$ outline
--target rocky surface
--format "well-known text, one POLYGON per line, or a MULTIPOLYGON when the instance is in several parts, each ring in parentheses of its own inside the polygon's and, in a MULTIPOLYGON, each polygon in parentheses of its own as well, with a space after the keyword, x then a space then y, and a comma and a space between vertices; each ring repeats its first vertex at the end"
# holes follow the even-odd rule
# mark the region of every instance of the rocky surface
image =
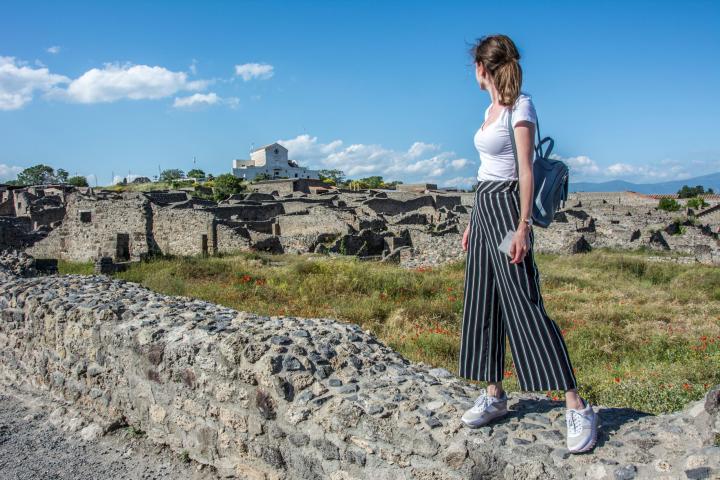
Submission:
POLYGON ((0 272, 4 272, 10 274, 27 277, 36 275, 35 262, 34 258, 22 252, 15 250, 5 250, 0 252, 0 272))
POLYGON ((56 480, 115 479, 138 480, 145 479, 168 480, 182 479, 193 480, 208 480, 218 478, 214 469, 189 461, 162 446, 149 441, 142 435, 126 429, 117 429, 100 438, 88 438, 88 432, 81 433, 85 426, 83 416, 74 414, 56 402, 48 402, 36 397, 16 396, 6 391, 0 394, 0 477, 4 480, 56 480))
POLYGON ((357 326, 323 318, 265 317, 183 297, 162 296, 132 283, 102 277, 52 276, 25 278, 0 271, 0 383, 30 394, 63 400, 84 417, 73 425, 81 437, 91 440, 127 426, 146 432, 148 440, 215 469, 220 476, 260 479, 409 479, 720 478, 720 447, 715 445, 720 427, 720 386, 713 388, 706 398, 670 415, 653 416, 626 409, 598 406, 601 422, 597 445, 591 453, 572 455, 565 448, 564 404, 536 392, 509 392, 510 416, 478 430, 463 427, 459 418, 478 393, 479 388, 442 369, 412 363, 357 326))

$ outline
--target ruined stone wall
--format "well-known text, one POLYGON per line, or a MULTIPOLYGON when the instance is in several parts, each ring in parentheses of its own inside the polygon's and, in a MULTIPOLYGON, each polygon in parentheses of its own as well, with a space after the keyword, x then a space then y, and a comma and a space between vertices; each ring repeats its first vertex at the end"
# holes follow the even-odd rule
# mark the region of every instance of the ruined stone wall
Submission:
POLYGON ((54 258, 80 262, 93 260, 101 256, 112 257, 115 261, 140 260, 153 250, 148 240, 152 220, 149 200, 141 194, 131 193, 103 198, 87 196, 77 193, 73 193, 68 196, 65 215, 62 225, 49 233, 47 237, 41 240, 27 250, 29 254, 41 258, 54 258))
POLYGON ((152 205, 153 216, 152 233, 155 242, 161 253, 168 255, 194 255, 206 253, 213 253, 215 244, 214 215, 208 211, 196 209, 176 209, 152 205))
POLYGON ((720 387, 712 388, 706 397, 680 412, 656 417, 623 409, 600 408, 603 427, 593 456, 572 456, 564 447, 564 406, 534 393, 512 392, 508 406, 510 413, 507 420, 478 429, 463 428, 459 418, 477 393, 477 388, 445 370, 409 362, 358 326, 323 318, 267 317, 241 312, 185 297, 165 297, 134 284, 101 277, 63 276, 20 278, 0 270, 0 384, 36 395, 48 395, 62 399, 84 415, 87 432, 105 432, 128 424, 147 433, 149 439, 199 462, 216 466, 219 475, 268 480, 295 479, 449 480, 495 478, 530 480, 576 478, 712 478, 720 469, 720 448, 711 444, 720 427, 720 387))
POLYGON ((213 208, 206 209, 216 215, 218 219, 227 220, 240 220, 252 221, 269 220, 280 214, 285 213, 282 204, 278 203, 273 203, 269 204, 257 205, 220 206, 213 208))
POLYGON ((0 250, 11 248, 21 249, 26 245, 28 234, 32 228, 30 219, 27 217, 13 218, 15 217, 0 217, 0 250))
POLYGON ((33 227, 36 228, 43 226, 48 226, 63 220, 65 216, 65 206, 59 206, 53 208, 33 209, 31 216, 33 227))
POLYGON ((354 220, 353 215, 349 212, 345 212, 320 206, 314 206, 307 210, 305 214, 281 215, 277 217, 277 222, 280 227, 280 234, 284 236, 291 235, 318 235, 322 233, 333 234, 342 234, 349 233, 349 226, 354 220))
POLYGON ((391 198, 372 198, 363 202, 363 205, 378 213, 394 215, 414 211, 419 211, 423 213, 432 213, 435 209, 435 202, 432 196, 428 195, 425 195, 404 201, 398 200, 391 198))
POLYGON ((11 198, 9 198, 3 201, 0 201, 0 216, 15 216, 15 211, 14 204, 11 198))
POLYGON ((248 251, 250 248, 250 242, 247 230, 242 227, 235 227, 221 223, 216 224, 217 252, 222 253, 231 253, 239 251, 248 251))
MULTIPOLYGON (((64 276, 27 279, 5 279, 0 295, 0 382, 62 397, 93 416, 102 427, 126 423, 147 432, 150 438, 203 463, 213 464, 222 472, 255 478, 281 479, 341 478, 376 479, 422 478, 467 479, 470 461, 463 468, 464 452, 455 454, 456 469, 436 477, 433 472, 446 470, 441 442, 450 434, 431 422, 407 423, 417 405, 416 395, 442 388, 463 392, 461 385, 439 372, 442 381, 422 370, 409 368, 408 362, 354 325, 345 325, 326 319, 269 318, 246 314, 200 301, 160 296, 134 284, 95 277, 64 276)), ((438 411, 429 415, 444 419, 438 411)))
POLYGON ((293 181, 285 181, 281 182, 264 183, 260 182, 255 184, 250 185, 250 189, 256 192, 269 194, 273 194, 275 191, 279 196, 285 195, 292 194, 294 190, 293 181))

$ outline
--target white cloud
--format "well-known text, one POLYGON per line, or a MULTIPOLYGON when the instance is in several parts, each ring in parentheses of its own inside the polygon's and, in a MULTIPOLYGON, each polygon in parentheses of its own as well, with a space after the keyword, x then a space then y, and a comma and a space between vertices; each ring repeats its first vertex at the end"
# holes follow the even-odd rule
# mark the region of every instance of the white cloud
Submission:
POLYGON ((240 105, 240 100, 236 97, 227 97, 223 99, 223 103, 227 105, 229 108, 234 109, 238 108, 240 105))
POLYGON ((157 99, 170 96, 180 91, 194 91, 204 89, 209 82, 203 80, 189 81, 185 72, 175 72, 159 66, 105 64, 102 69, 94 68, 86 72, 78 78, 72 81, 66 90, 58 95, 80 103, 88 103, 111 102, 126 98, 135 100, 144 99, 157 99))
POLYGON ((52 46, 48 48, 47 47, 47 52, 53 54, 57 54, 61 51, 61 47, 59 46, 52 46))
POLYGON ((96 175, 94 174, 90 174, 85 176, 89 186, 94 186, 98 183, 98 179, 96 175))
POLYGON ((274 67, 269 64, 248 63, 240 65, 235 65, 235 74, 239 76, 246 82, 255 79, 270 79, 274 74, 274 67))
POLYGON ((214 105, 219 103, 222 99, 215 93, 212 92, 207 94, 196 93, 190 96, 178 98, 177 96, 174 101, 173 106, 177 108, 188 108, 203 105, 214 105))
POLYGON ((70 82, 68 78, 61 75, 51 74, 47 68, 33 68, 18 61, 13 57, 0 57, 0 110, 13 110, 21 108, 32 100, 34 91, 46 92, 59 84, 70 82))
POLYGON ((213 92, 206 94, 196 93, 186 97, 176 97, 172 106, 176 108, 190 109, 205 106, 224 104, 231 108, 237 108, 239 105, 239 99, 235 97, 222 98, 213 92))
POLYGON ((563 157, 552 153, 550 158, 564 161, 570 168, 571 181, 604 181, 612 179, 620 179, 632 182, 647 183, 669 180, 680 180, 701 174, 696 171, 692 172, 688 170, 688 162, 681 162, 669 159, 665 159, 653 164, 634 164, 618 162, 605 166, 599 165, 593 160, 587 156, 563 157))
POLYGON ((421 142, 415 142, 408 151, 408 155, 412 158, 415 158, 430 152, 439 150, 439 146, 434 144, 429 144, 421 142))
POLYGON ((468 160, 464 158, 459 158, 461 159, 452 160, 450 163, 453 169, 459 169, 465 167, 469 162, 468 160))
POLYGON ((0 164, 0 181, 10 180, 14 180, 18 174, 24 170, 22 167, 3 164, 0 164))
POLYGON ((130 174, 126 176, 120 176, 116 175, 113 177, 112 184, 115 185, 121 183, 125 179, 128 183, 144 175, 130 174))
POLYGON ((458 157, 453 151, 444 151, 437 145, 416 142, 404 151, 384 148, 380 145, 364 144, 345 145, 342 140, 335 140, 325 144, 318 142, 317 138, 306 134, 290 139, 277 141, 289 150, 290 158, 298 160, 304 166, 320 169, 340 169, 349 177, 354 178, 381 174, 386 180, 400 180, 407 183, 423 182, 447 184, 444 177, 468 165, 469 160, 458 157))
POLYGON ((635 165, 624 163, 617 163, 610 165, 607 169, 606 175, 614 177, 621 177, 626 180, 636 182, 650 182, 668 180, 681 180, 685 178, 689 178, 696 175, 687 171, 684 165, 673 165, 666 162, 660 162, 656 165, 635 165))
POLYGON ((563 157, 553 153, 549 157, 552 159, 560 160, 566 163, 570 169, 571 175, 579 175, 583 176, 596 175, 600 173, 600 169, 596 162, 587 156, 563 157))
POLYGON ((633 173, 637 172, 637 167, 627 164, 620 163, 616 163, 607 167, 607 174, 619 176, 620 175, 625 175, 629 173, 633 173))
POLYGON ((438 187, 450 187, 469 188, 473 186, 477 181, 477 176, 458 176, 455 177, 444 179, 438 183, 438 187))

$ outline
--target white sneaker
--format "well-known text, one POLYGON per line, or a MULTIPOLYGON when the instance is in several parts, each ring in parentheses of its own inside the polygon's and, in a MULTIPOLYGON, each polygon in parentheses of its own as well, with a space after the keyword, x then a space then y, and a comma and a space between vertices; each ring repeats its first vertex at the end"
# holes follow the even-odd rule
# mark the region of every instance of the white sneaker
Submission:
POLYGON ((584 399, 581 398, 585 404, 585 408, 580 410, 574 409, 566 409, 566 415, 567 437, 567 448, 572 453, 584 452, 590 450, 596 444, 597 432, 598 416, 593 409, 591 404, 584 399))
POLYGON ((481 427, 493 420, 507 414, 507 396, 504 390, 501 398, 487 395, 487 390, 484 388, 480 390, 480 394, 475 401, 474 405, 464 413, 461 419, 466 426, 473 428, 481 427))

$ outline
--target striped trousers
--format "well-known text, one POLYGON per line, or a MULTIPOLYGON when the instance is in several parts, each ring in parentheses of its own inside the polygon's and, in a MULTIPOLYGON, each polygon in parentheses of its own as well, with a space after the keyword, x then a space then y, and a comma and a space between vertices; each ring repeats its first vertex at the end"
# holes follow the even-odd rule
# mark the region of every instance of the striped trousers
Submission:
POLYGON ((567 348, 558 326, 546 313, 540 291, 539 274, 533 255, 534 236, 531 228, 529 235, 529 250, 521 263, 512 264, 509 257, 497 248, 508 230, 515 230, 519 219, 519 193, 517 180, 502 181, 481 181, 476 189, 474 203, 471 213, 465 272, 463 318, 459 359, 459 376, 473 380, 495 382, 503 380, 506 341, 505 337, 507 332, 520 389, 528 391, 565 390, 577 388, 576 381, 567 348))

